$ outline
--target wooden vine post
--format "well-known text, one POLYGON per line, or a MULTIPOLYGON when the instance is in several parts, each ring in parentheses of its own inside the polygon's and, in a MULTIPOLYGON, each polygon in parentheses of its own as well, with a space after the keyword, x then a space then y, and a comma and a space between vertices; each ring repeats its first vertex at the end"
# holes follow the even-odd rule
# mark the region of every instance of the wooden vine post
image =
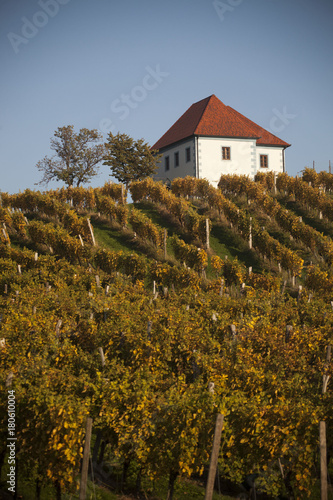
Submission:
MULTIPOLYGON (((327 455, 326 432, 326 421, 320 421, 319 426, 320 455, 320 465, 321 487, 321 500, 328 500, 327 470, 327 455)), ((322 393, 325 394, 327 389, 327 385, 330 377, 331 376, 324 372, 323 378, 323 382, 322 393)), ((328 371, 329 365, 331 358, 331 346, 329 345, 326 352, 326 371, 328 371)))
POLYGON ((86 500, 86 492, 88 475, 88 471, 90 451, 90 447, 92 428, 92 418, 88 416, 86 426, 86 433, 84 446, 82 466, 81 477, 80 487, 79 500, 86 500))
POLYGON ((164 252, 164 259, 168 258, 167 257, 167 231, 168 230, 164 229, 164 238, 163 242, 164 252))
POLYGON ((321 500, 328 500, 327 491, 327 460, 326 437, 326 421, 320 421, 319 426, 320 451, 320 463, 321 485, 321 500))
POLYGON ((4 237, 4 238, 7 242, 7 245, 10 247, 11 246, 10 239, 7 232, 6 224, 4 222, 3 224, 2 232, 4 237))
POLYGON ((102 347, 99 347, 98 349, 101 359, 101 364, 103 368, 105 365, 105 357, 104 352, 102 347))
POLYGON ((206 218, 206 248, 209 249, 210 247, 210 233, 209 224, 209 220, 210 219, 206 218))
POLYGON ((249 249, 252 249, 252 217, 250 217, 249 233, 249 249))
POLYGON ((224 417, 222 414, 218 414, 217 416, 214 435, 213 444, 210 462, 208 478, 206 487, 205 500, 212 500, 213 495, 215 478, 216 474, 220 445, 222 429, 223 427, 224 417))
POLYGON ((95 238, 94 235, 93 229, 89 218, 87 218, 88 227, 90 232, 93 246, 97 245, 96 244, 95 238))
POLYGON ((274 171, 273 178, 273 192, 276 196, 277 192, 276 179, 276 174, 274 171))

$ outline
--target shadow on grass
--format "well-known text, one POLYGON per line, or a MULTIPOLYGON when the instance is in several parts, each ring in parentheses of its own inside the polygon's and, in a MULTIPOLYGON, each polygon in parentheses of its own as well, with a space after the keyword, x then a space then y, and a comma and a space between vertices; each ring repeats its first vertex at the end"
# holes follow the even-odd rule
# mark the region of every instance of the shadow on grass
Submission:
POLYGON ((157 249, 153 243, 148 240, 137 238, 135 240, 133 232, 128 229, 114 227, 111 223, 106 220, 101 220, 96 218, 92 220, 96 240, 99 245, 112 251, 118 252, 131 253, 135 252, 136 254, 156 260, 161 260, 163 254, 161 249, 157 249))
POLYGON ((159 208, 153 204, 149 202, 138 202, 132 205, 137 209, 141 211, 152 220, 152 222, 162 228, 167 230, 168 236, 172 236, 174 234, 179 234, 179 226, 177 223, 167 211, 159 208))
POLYGON ((97 218, 94 218, 92 221, 94 231, 96 239, 98 243, 114 251, 134 252, 141 253, 137 246, 133 240, 133 236, 129 232, 128 234, 121 230, 113 227, 111 227, 110 223, 104 221, 97 218))
POLYGON ((333 223, 325 219, 321 219, 316 215, 314 209, 312 213, 297 202, 283 199, 279 199, 279 203, 289 210, 293 212, 297 216, 302 216, 303 222, 326 236, 333 238, 333 223))
POLYGON ((222 224, 214 224, 211 230, 211 248, 222 258, 226 256, 233 258, 235 257, 247 267, 252 267, 254 272, 263 272, 263 267, 261 261, 257 256, 253 250, 249 249, 247 245, 241 237, 233 232, 231 229, 222 224))

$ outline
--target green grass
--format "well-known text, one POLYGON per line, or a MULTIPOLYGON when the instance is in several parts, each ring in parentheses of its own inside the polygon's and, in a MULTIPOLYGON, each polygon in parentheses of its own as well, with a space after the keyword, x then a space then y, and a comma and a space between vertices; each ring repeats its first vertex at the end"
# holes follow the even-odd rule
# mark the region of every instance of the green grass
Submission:
MULTIPOLYGON (((175 488, 173 500, 203 500, 205 496, 205 488, 200 482, 183 478, 178 478, 175 484, 175 488)), ((95 484, 88 480, 86 496, 86 500, 133 500, 137 497, 131 492, 135 489, 129 480, 129 491, 122 493, 116 493, 102 486, 95 484)), ((153 481, 143 478, 142 489, 143 498, 147 500, 165 500, 167 494, 168 482, 166 478, 153 481)), ((27 479, 23 479, 19 475, 18 495, 24 500, 36 500, 34 483, 27 479)), ((54 500, 55 496, 55 490, 50 486, 42 487, 41 496, 41 500, 54 500)), ((307 500, 318 500, 320 497, 320 482, 318 479, 313 490, 307 500)), ((5 472, 6 467, 3 467, 0 489, 0 498, 7 498, 1 494, 8 491, 5 485, 5 472)), ((213 500, 231 500, 235 498, 215 491, 213 495, 213 500)), ((67 493, 62 494, 62 500, 79 500, 79 491, 71 494, 67 493)), ((333 487, 328 484, 328 500, 333 500, 333 487)))
POLYGON ((175 234, 187 242, 190 240, 187 235, 180 234, 180 230, 179 225, 171 220, 167 213, 164 213, 159 210, 156 205, 155 205, 150 202, 139 202, 132 205, 138 210, 139 210, 152 220, 153 223, 157 225, 161 228, 167 230, 167 255, 173 259, 174 257, 174 251, 170 242, 169 238, 175 234))
MULTIPOLYGON (((86 500, 121 500, 123 495, 120 496, 104 487, 99 486, 95 484, 90 481, 88 481, 86 493, 86 500)), ((75 493, 77 494, 71 495, 68 494, 62 495, 62 500, 79 500, 79 492, 75 493)))
POLYGON ((210 237, 210 246, 215 253, 224 259, 226 256, 232 259, 236 257, 241 262, 247 267, 252 267, 254 272, 262 272, 263 268, 260 260, 257 256, 255 252, 249 249, 247 243, 242 239, 240 235, 234 233, 231 228, 229 228, 221 223, 217 223, 212 226, 210 237))
POLYGON ((121 229, 117 229, 113 227, 109 223, 104 221, 97 218, 94 218, 92 222, 93 224, 95 238, 97 243, 101 246, 106 247, 112 250, 117 252, 121 251, 130 253, 134 251, 140 253, 133 243, 132 240, 132 236, 121 229))
MULTIPOLYGON (((192 480, 181 479, 176 480, 173 500, 203 500, 205 496, 205 490, 204 486, 197 482, 192 480)), ((106 488, 93 483, 89 480, 87 485, 86 500, 128 500, 136 498, 135 494, 127 493, 116 493, 106 488)), ((168 485, 167 478, 153 482, 147 480, 143 481, 143 491, 144 497, 148 500, 165 500, 167 493, 168 485)), ((19 480, 18 494, 24 500, 36 500, 35 491, 35 485, 27 480, 19 480)), ((54 500, 55 496, 55 490, 50 486, 42 487, 41 494, 41 500, 54 500)), ((79 491, 71 494, 67 493, 62 494, 62 500, 79 500, 79 491)), ((232 497, 214 492, 213 496, 213 500, 231 500, 232 497)), ((0 499, 2 491, 0 487, 0 499)))
MULTIPOLYGON (((251 251, 245 241, 231 229, 219 222, 215 222, 212 227, 210 237, 210 246, 214 253, 224 259, 226 255, 230 259, 236 258, 247 267, 252 266, 254 272, 262 272, 263 268, 260 259, 256 256, 255 252, 251 251)), ((146 215, 156 224, 162 228, 167 229, 169 237, 176 234, 186 241, 187 243, 191 243, 191 235, 181 234, 178 225, 174 223, 162 213, 158 209, 154 204, 147 202, 134 203, 135 208, 142 211, 146 215)), ((168 241, 167 248, 167 252, 169 256, 174 256, 173 249, 168 241)), ((207 271, 209 276, 212 272, 209 267, 207 271)))
POLYGON ((169 237, 176 233, 179 234, 179 228, 177 224, 172 222, 171 218, 167 214, 167 212, 162 212, 158 209, 156 205, 155 205, 150 202, 139 202, 132 205, 136 208, 141 211, 148 217, 151 219, 153 223, 164 229, 167 229, 169 237))
MULTIPOLYGON (((205 488, 199 483, 195 481, 191 480, 182 479, 178 479, 175 484, 175 489, 174 493, 173 500, 203 500, 205 497, 205 488)), ((152 499, 160 500, 164 500, 167 495, 168 484, 166 479, 159 481, 155 483, 153 488, 151 491, 152 499)), ((214 492, 213 496, 213 500, 231 500, 231 497, 221 494, 214 492)))
MULTIPOLYGON (((142 240, 139 238, 135 241, 130 227, 127 229, 119 228, 117 227, 107 220, 94 217, 92 221, 95 237, 97 244, 112 251, 119 252, 130 253, 134 252, 140 255, 143 255, 149 258, 159 260, 162 254, 162 250, 157 250, 155 246, 151 242, 142 240)), ((167 253, 169 257, 173 258, 174 253, 169 240, 167 243, 167 253)))
MULTIPOLYGON (((264 226, 266 231, 275 239, 280 243, 299 255, 304 261, 306 266, 311 261, 317 261, 312 251, 308 249, 304 243, 295 239, 290 240, 290 233, 282 228, 274 218, 270 219, 268 215, 261 209, 260 204, 253 201, 249 207, 244 196, 233 196, 232 201, 242 209, 247 211, 256 219, 260 226, 264 226)), ((295 215, 299 215, 294 212, 294 205, 284 207, 289 209, 295 215)), ((280 198, 279 201, 282 205, 280 198)), ((304 218, 304 222, 306 222, 304 218)))
MULTIPOLYGON (((247 267, 252 267, 254 272, 263 272, 264 266, 260 259, 254 251, 249 249, 247 243, 237 234, 231 229, 221 222, 214 222, 212 228, 210 236, 210 246, 213 252, 224 259, 226 255, 230 259, 236 258, 247 267)), ((107 221, 93 216, 92 221, 96 240, 99 245, 114 251, 130 252, 134 251, 138 253, 149 257, 156 258, 152 253, 152 249, 141 244, 133 241, 130 231, 115 227, 107 221)), ((140 202, 132 205, 137 209, 141 211, 155 223, 160 227, 167 230, 168 234, 167 249, 167 254, 169 258, 174 259, 174 251, 170 242, 170 236, 176 234, 188 243, 193 243, 190 235, 181 232, 178 224, 169 217, 155 205, 149 202, 140 202)), ((208 266, 207 273, 208 277, 213 277, 213 272, 208 266)))

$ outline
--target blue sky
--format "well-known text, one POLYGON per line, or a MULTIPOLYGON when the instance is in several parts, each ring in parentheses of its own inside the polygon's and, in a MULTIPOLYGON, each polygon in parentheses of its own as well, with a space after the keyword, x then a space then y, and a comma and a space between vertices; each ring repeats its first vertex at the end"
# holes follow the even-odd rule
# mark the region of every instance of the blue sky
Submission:
MULTIPOLYGON (((102 0, 2 0, 0 6, 1 113, 0 118, 0 190, 13 193, 26 188, 34 189, 41 176, 35 164, 46 155, 51 155, 50 139, 58 127, 72 124, 78 131, 81 127, 101 129, 106 140, 107 131, 126 133, 136 139, 143 138, 152 146, 192 103, 214 94, 222 101, 292 145, 286 152, 286 167, 289 175, 295 175, 315 160, 316 170, 328 170, 328 162, 333 160, 333 56, 333 4, 331 0, 181 0, 174 1, 144 0, 111 1, 102 0)), ((93 186, 102 185, 109 178, 110 168, 102 165, 100 176, 92 182, 93 186)), ((62 186, 54 183, 48 187, 62 186)))

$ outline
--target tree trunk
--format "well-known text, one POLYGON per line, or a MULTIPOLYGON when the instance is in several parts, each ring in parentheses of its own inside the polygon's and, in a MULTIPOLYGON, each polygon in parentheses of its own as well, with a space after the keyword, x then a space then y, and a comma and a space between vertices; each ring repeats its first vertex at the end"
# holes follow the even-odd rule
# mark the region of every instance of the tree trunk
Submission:
POLYGON ((136 494, 139 495, 141 488, 142 471, 142 468, 140 468, 140 470, 138 472, 136 480, 136 494))
POLYGON ((284 482, 287 492, 289 499, 292 500, 295 498, 293 492, 292 484, 291 483, 291 471, 290 471, 285 475, 284 482))
POLYGON ((130 461, 125 461, 123 465, 123 469, 121 481, 121 490, 123 489, 126 483, 127 479, 128 470, 130 465, 130 461))
POLYGON ((97 463, 98 453, 102 437, 102 432, 99 430, 98 429, 95 442, 93 450, 92 461, 93 463, 97 463))
POLYGON ((172 500, 173 498, 175 481, 176 481, 178 474, 178 472, 172 471, 170 471, 169 478, 168 491, 167 496, 167 500, 172 500))
POLYGON ((106 441, 103 441, 101 445, 101 448, 98 460, 98 464, 99 464, 103 461, 104 453, 106 445, 106 441))
POLYGON ((61 487, 59 481, 55 481, 56 496, 56 500, 61 500, 61 487))
POLYGON ((41 492, 41 483, 39 479, 36 479, 36 499, 39 500, 40 500, 41 492))

